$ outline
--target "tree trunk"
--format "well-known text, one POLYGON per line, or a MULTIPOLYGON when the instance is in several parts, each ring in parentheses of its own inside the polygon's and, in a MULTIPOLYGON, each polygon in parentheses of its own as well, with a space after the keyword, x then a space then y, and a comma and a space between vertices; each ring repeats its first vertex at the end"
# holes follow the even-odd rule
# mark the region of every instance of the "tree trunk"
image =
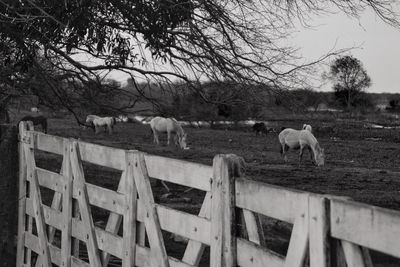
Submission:
POLYGON ((349 88, 348 90, 347 93, 348 91, 347 104, 347 108, 349 112, 351 109, 351 93, 349 88))

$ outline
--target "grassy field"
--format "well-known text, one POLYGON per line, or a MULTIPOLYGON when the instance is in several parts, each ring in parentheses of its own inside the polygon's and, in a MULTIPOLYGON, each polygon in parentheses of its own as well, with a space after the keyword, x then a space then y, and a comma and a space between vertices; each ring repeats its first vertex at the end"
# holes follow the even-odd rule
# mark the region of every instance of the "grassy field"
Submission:
MULTIPOLYGON (((270 133, 266 136, 255 136, 251 129, 231 130, 220 130, 189 128, 185 128, 188 134, 190 150, 181 151, 172 146, 167 148, 165 135, 161 140, 162 146, 153 145, 151 132, 149 125, 135 124, 117 124, 113 136, 103 133, 96 135, 89 129, 85 130, 79 127, 73 120, 65 119, 49 119, 49 134, 75 138, 90 142, 127 149, 135 149, 149 153, 171 157, 211 165, 214 155, 222 153, 233 153, 243 157, 247 164, 246 176, 252 179, 283 186, 319 193, 351 196, 356 200, 379 206, 396 209, 400 209, 400 182, 399 178, 400 170, 400 130, 389 130, 383 129, 371 130, 341 126, 337 126, 330 132, 318 132, 318 126, 315 134, 326 153, 326 163, 324 167, 317 167, 312 166, 307 153, 303 157, 304 165, 299 168, 297 162, 298 152, 294 151, 289 153, 289 164, 284 163, 279 152, 279 143, 276 133, 270 133)), ((282 122, 286 127, 300 128, 302 124, 298 122, 282 122)))
MULTIPOLYGON (((344 196, 349 196, 358 201, 383 207, 400 210, 400 147, 399 142, 400 130, 368 130, 363 128, 361 122, 335 121, 318 125, 311 123, 315 129, 315 134, 326 153, 326 165, 322 167, 314 167, 309 160, 308 152, 305 153, 303 166, 298 167, 297 160, 297 152, 289 152, 289 164, 284 163, 279 152, 279 145, 276 133, 271 133, 266 136, 255 136, 250 128, 232 129, 211 129, 185 128, 188 134, 190 150, 181 151, 173 147, 166 147, 166 136, 161 140, 162 146, 153 145, 150 126, 137 123, 117 124, 113 136, 103 133, 96 135, 89 129, 85 130, 79 127, 71 118, 49 118, 49 134, 79 139, 90 142, 127 149, 135 149, 153 154, 161 155, 211 165, 214 155, 222 153, 233 153, 244 157, 247 166, 245 174, 248 178, 268 183, 311 192, 344 196)), ((99 169, 92 166, 86 166, 88 182, 116 189, 120 174, 104 168, 99 169)), ((268 243, 278 252, 285 253, 290 230, 286 225, 273 224, 269 229, 279 233, 279 238, 275 237, 271 238, 268 243)), ((199 202, 204 195, 198 192, 183 193, 184 188, 172 187, 178 194, 192 198, 192 203, 183 203, 179 208, 195 213, 199 211, 199 202)), ((47 154, 41 154, 37 165, 56 170, 60 167, 61 159, 47 154)), ((297 128, 301 128, 303 121, 275 121, 270 123, 277 127, 283 126, 297 128)), ((176 243, 168 248, 170 254, 179 257, 184 245, 176 243)), ((391 266, 391 259, 374 255, 381 266, 391 266)), ((96 217, 100 225, 105 222, 105 214, 98 210, 96 217)), ((162 188, 155 188, 155 195, 159 196, 166 191, 162 188)))

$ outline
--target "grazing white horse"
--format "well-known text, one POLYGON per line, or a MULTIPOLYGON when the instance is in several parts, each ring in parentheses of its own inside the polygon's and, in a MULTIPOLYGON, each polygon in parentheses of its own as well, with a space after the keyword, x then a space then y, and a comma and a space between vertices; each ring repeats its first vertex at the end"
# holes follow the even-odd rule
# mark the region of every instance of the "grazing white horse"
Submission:
POLYGON ((105 132, 108 129, 109 134, 113 134, 112 133, 113 128, 116 123, 116 119, 113 117, 102 117, 95 115, 88 115, 86 118, 86 124, 93 125, 95 129, 95 133, 97 134, 99 133, 101 128, 104 127, 105 132))
POLYGON ((311 132, 312 132, 312 128, 311 125, 307 124, 303 124, 302 130, 303 128, 303 130, 307 130, 311 132))
POLYGON ((301 164, 302 156, 305 148, 309 149, 311 161, 318 166, 323 166, 325 157, 324 149, 321 148, 317 140, 313 134, 308 130, 296 130, 288 128, 280 132, 279 136, 279 141, 281 145, 281 152, 284 159, 286 163, 287 161, 286 152, 290 149, 300 149, 299 158, 299 165, 301 164))
POLYGON ((161 132, 167 132, 168 139, 167 144, 170 145, 170 143, 171 133, 175 133, 175 145, 179 145, 181 149, 188 149, 186 145, 187 134, 185 133, 183 129, 180 125, 177 120, 173 118, 155 117, 150 121, 150 125, 153 133, 154 141, 157 144, 159 144, 158 134, 161 132))

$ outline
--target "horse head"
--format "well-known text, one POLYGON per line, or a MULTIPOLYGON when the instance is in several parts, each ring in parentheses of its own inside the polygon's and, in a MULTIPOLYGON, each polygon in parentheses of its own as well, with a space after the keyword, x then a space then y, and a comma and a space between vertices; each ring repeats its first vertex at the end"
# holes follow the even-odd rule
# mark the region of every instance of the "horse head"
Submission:
POLYGON ((318 166, 322 166, 324 165, 325 157, 324 149, 318 146, 316 149, 316 153, 315 157, 316 165, 318 166))
POLYGON ((185 132, 184 134, 178 137, 178 139, 179 145, 181 149, 186 149, 187 147, 187 135, 185 132))

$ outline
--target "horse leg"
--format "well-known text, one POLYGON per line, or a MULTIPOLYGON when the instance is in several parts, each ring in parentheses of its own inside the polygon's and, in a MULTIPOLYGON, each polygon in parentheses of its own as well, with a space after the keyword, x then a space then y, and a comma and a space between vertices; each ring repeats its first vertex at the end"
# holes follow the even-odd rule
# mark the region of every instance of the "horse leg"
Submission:
POLYGON ((98 126, 95 125, 95 134, 97 135, 99 133, 99 129, 98 126))
POLYGON ((158 134, 156 130, 153 130, 153 133, 154 143, 156 143, 158 146, 159 144, 158 134))
POLYGON ((171 132, 167 131, 167 144, 169 147, 170 143, 171 132))
POLYGON ((310 146, 308 146, 308 150, 310 155, 311 162, 315 165, 316 165, 316 163, 313 156, 313 152, 310 146))
POLYGON ((286 146, 285 144, 281 144, 281 149, 280 151, 285 163, 287 162, 286 150, 286 146))
POLYGON ((179 137, 177 133, 174 137, 175 146, 178 146, 179 144, 179 137))
POLYGON ((151 133, 153 136, 153 143, 156 143, 156 135, 155 130, 154 130, 151 128, 150 127, 151 133))
POLYGON ((111 136, 112 133, 112 126, 110 125, 106 126, 108 127, 108 131, 111 136))
POLYGON ((304 150, 304 146, 300 146, 299 159, 299 168, 301 166, 301 162, 304 150))

